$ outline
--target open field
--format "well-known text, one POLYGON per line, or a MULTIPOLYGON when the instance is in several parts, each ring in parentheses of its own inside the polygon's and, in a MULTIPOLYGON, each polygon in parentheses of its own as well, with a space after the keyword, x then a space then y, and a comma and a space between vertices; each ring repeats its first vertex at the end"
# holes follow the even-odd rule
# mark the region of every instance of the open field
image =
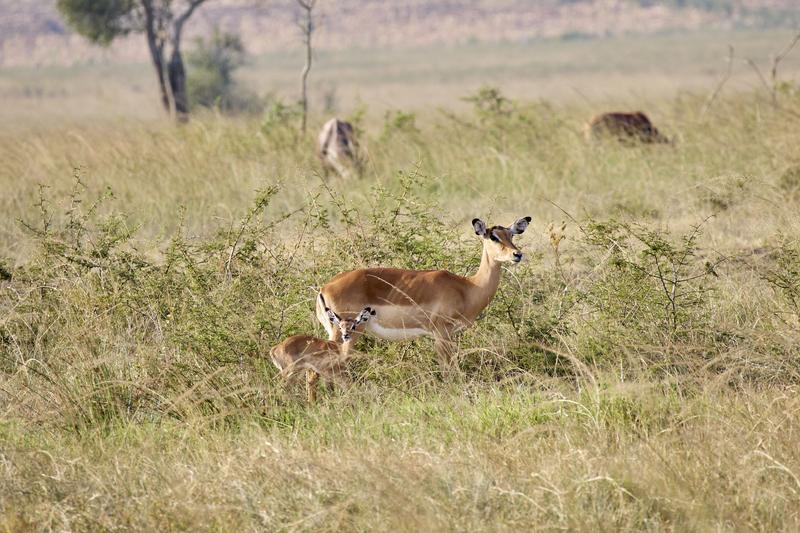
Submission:
MULTIPOLYGON (((709 108, 707 97, 724 65, 725 44, 694 36, 660 36, 651 50, 640 38, 450 49, 442 52, 442 78, 414 66, 425 50, 375 53, 398 60, 373 75, 375 60, 334 54, 316 73, 343 72, 341 113, 353 115, 355 87, 369 108, 359 124, 370 159, 364 178, 320 177, 310 139, 298 138, 294 122, 203 114, 178 128, 157 117, 147 79, 136 66, 4 73, 2 91, 41 87, 45 96, 15 96, 0 103, 0 213, 0 530, 442 530, 555 530, 794 531, 800 528, 800 158, 800 92, 790 83, 772 100, 743 66, 709 108), (441 381, 430 339, 398 345, 364 338, 346 390, 322 391, 318 405, 305 406, 301 390, 283 388, 264 356, 271 345, 290 333, 323 333, 312 312, 317 288, 339 271, 370 265, 475 271, 481 246, 468 221, 478 215, 491 224, 508 224, 524 214, 533 216, 532 226, 516 240, 528 259, 504 272, 500 291, 479 322, 459 340, 460 377, 441 381), (622 108, 644 108, 675 146, 633 146, 584 140, 580 128, 590 114, 611 103, 622 108), (483 84, 501 85, 512 99, 474 104, 459 99, 483 84), (665 59, 656 86, 642 85, 665 43, 676 45, 674 64, 665 59), (95 108, 79 109, 77 103, 95 101, 81 86, 109 96, 95 108), (588 50, 619 59, 596 70, 588 50), (455 67, 465 57, 475 62, 475 70, 455 67), (525 59, 532 49, 553 63, 525 59), (568 95, 576 83, 588 98, 568 95), (126 84, 140 80, 141 94, 126 84)), ((786 35, 739 34, 741 51, 763 58, 784 43, 786 35)), ((275 90, 288 91, 292 64, 273 58, 275 90)), ((244 73, 251 86, 265 84, 264 58, 244 73)), ((797 63, 791 60, 781 78, 792 81, 797 63)))
MULTIPOLYGON (((349 113, 359 105, 369 106, 368 118, 379 123, 387 109, 425 110, 422 120, 435 107, 464 110, 468 107, 458 99, 485 85, 500 86, 509 97, 530 101, 541 97, 553 102, 585 106, 585 113, 591 114, 600 106, 650 106, 686 91, 708 93, 725 71, 729 44, 735 47, 735 64, 726 91, 756 90, 761 87, 758 77, 744 61, 751 58, 767 76, 770 57, 788 42, 793 34, 788 30, 777 29, 769 31, 709 31, 701 33, 672 33, 600 39, 588 38, 534 40, 527 43, 509 43, 414 47, 397 50, 385 49, 325 50, 318 52, 310 82, 310 96, 314 110, 323 110, 329 97, 338 112, 349 113)), ((104 62, 66 67, 11 67, 0 70, 0 131, 34 127, 47 128, 90 122, 116 123, 120 118, 149 122, 163 118, 157 101, 155 81, 149 64, 121 64, 104 62)), ((255 56, 239 73, 243 85, 258 95, 273 94, 286 99, 296 99, 302 62, 300 50, 255 56)), ((789 80, 800 72, 800 57, 791 54, 781 65, 780 73, 789 80)))

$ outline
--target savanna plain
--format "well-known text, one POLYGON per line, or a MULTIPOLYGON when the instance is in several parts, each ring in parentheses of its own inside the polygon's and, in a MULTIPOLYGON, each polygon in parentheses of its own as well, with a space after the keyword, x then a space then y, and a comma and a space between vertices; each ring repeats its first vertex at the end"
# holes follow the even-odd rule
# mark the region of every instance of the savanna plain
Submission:
MULTIPOLYGON (((338 114, 354 122, 369 158, 363 177, 321 176, 311 136, 299 136, 295 116, 275 107, 261 115, 228 117, 209 111, 178 127, 159 117, 146 66, 15 70, 0 74, 0 190, 0 530, 221 530, 405 531, 554 530, 797 531, 800 526, 800 89, 794 81, 798 61, 787 59, 774 94, 740 58, 725 84, 727 41, 761 59, 792 37, 779 32, 673 36, 470 46, 441 51, 375 52, 396 70, 373 71, 367 51, 321 54, 310 131, 320 126, 338 104, 327 81, 339 82, 338 114), (360 338, 347 389, 322 390, 317 404, 307 405, 301 388, 284 387, 267 357, 268 348, 289 334, 324 334, 312 313, 317 289, 340 271, 367 266, 442 268, 467 276, 480 262, 481 245, 469 222, 474 216, 504 226, 527 214, 534 222, 517 240, 527 259, 504 270, 500 290, 479 321, 459 339, 459 375, 441 378, 430 339, 401 344, 360 338), (581 128, 592 114, 612 108, 645 110, 674 145, 641 145, 585 140, 581 128), (409 71, 421 55, 443 62, 435 77, 409 71), (130 88, 137 71, 145 89, 130 88), (659 65, 654 52, 672 50, 659 65)), ((291 64, 263 57, 242 70, 252 87, 289 92, 291 64)))

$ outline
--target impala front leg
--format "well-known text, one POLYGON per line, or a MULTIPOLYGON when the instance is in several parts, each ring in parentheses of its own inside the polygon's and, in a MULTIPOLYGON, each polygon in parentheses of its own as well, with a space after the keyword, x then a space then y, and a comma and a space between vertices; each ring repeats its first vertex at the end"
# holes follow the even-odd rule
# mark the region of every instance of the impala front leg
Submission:
POLYGON ((323 326, 328 336, 328 340, 336 342, 340 342, 340 333, 336 327, 331 322, 328 313, 329 309, 321 292, 319 293, 316 299, 315 308, 315 313, 319 321, 323 326))
POLYGON ((434 336, 435 342, 435 350, 436 350, 442 377, 450 377, 457 374, 458 370, 458 361, 454 356, 457 350, 457 345, 454 328, 447 326, 440 326, 436 328, 434 336))

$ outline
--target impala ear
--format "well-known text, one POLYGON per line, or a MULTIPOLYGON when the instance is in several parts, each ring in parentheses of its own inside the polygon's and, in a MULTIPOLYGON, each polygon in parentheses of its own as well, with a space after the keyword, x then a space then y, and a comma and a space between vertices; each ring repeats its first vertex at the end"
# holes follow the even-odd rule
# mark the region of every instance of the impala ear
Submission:
POLYGON ((532 220, 530 216, 526 216, 516 221, 509 229, 511 233, 515 235, 523 233, 526 229, 531 221, 532 220))
POLYGON ((481 219, 477 218, 472 220, 472 223, 475 233, 480 236, 485 237, 486 235, 486 224, 481 219))
POLYGON ((334 312, 329 308, 326 308, 326 312, 329 319, 334 325, 338 325, 340 321, 340 317, 334 312))
POLYGON ((377 312, 370 307, 365 307, 360 313, 356 320, 357 324, 364 322, 370 319, 370 317, 375 315, 377 312))

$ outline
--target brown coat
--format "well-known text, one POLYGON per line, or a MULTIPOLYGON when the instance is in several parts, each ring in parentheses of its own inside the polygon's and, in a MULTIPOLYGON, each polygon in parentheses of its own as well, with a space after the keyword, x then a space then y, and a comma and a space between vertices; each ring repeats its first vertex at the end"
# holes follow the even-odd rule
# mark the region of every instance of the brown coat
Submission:
POLYGON ((367 323, 365 331, 385 340, 400 341, 426 335, 435 337, 437 351, 443 366, 449 366, 453 334, 472 325, 479 315, 491 301, 499 286, 502 262, 521 262, 523 254, 512 241, 513 236, 522 233, 530 221, 530 217, 524 217, 510 227, 496 226, 488 228, 479 218, 472 221, 475 233, 482 237, 483 251, 480 267, 473 276, 464 277, 445 270, 431 270, 421 271, 390 268, 367 268, 342 273, 336 276, 321 288, 317 301, 316 315, 333 341, 338 339, 338 333, 331 325, 325 311, 328 306, 341 316, 351 315, 368 306, 377 311, 376 317, 367 323))
POLYGON ((613 112, 611 113, 604 113, 593 118, 585 127, 585 134, 587 138, 614 137, 622 141, 636 141, 644 143, 671 143, 670 139, 660 133, 647 116, 641 112, 630 113, 626 112, 613 112))

